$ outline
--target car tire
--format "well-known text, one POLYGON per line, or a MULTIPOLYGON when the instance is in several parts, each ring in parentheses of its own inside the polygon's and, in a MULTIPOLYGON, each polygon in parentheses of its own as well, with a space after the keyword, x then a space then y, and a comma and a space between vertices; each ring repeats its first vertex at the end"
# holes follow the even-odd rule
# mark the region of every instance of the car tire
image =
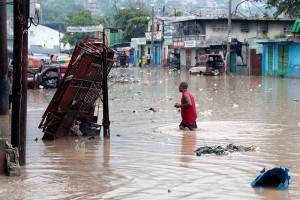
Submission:
POLYGON ((201 70, 199 73, 199 75, 202 75, 203 74, 201 70))

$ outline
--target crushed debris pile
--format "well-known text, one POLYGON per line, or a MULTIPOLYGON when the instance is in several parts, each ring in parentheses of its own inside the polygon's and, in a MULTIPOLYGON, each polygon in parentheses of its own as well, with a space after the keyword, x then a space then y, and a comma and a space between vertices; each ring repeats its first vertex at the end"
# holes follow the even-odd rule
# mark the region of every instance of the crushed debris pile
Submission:
POLYGON ((108 76, 110 71, 113 66, 113 58, 115 51, 108 46, 103 44, 102 39, 86 37, 85 41, 76 46, 64 77, 44 114, 41 122, 39 128, 43 129, 44 135, 42 139, 54 139, 68 134, 71 128, 78 135, 82 135, 86 134, 82 131, 83 123, 79 126, 74 126, 73 122, 76 121, 84 122, 88 124, 97 122, 98 116, 94 116, 97 100, 101 97, 103 88, 102 84, 104 77, 108 76))
POLYGON ((197 156, 201 156, 203 154, 212 154, 221 155, 225 155, 229 153, 236 152, 242 152, 253 151, 257 148, 255 146, 245 147, 240 145, 236 146, 238 145, 228 144, 230 145, 218 146, 206 146, 198 148, 195 152, 197 156))

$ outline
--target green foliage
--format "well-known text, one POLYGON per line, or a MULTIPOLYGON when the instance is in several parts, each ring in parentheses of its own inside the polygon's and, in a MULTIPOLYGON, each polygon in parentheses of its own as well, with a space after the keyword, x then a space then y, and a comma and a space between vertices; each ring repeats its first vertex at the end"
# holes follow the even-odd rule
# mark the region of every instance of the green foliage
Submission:
POLYGON ((142 17, 136 17, 132 19, 128 20, 128 25, 127 25, 123 35, 124 40, 128 42, 130 42, 132 37, 144 37, 145 35, 146 30, 147 32, 148 21, 146 16, 142 17))
MULTIPOLYGON (((270 9, 274 7, 278 10, 274 13, 274 17, 278 17, 280 14, 285 13, 291 18, 296 18, 296 17, 298 14, 300 5, 300 1, 298 0, 267 0, 266 5, 267 5, 266 8, 269 9, 270 9)), ((255 0, 260 2, 263 0, 255 0)))
POLYGON ((176 17, 183 16, 183 12, 176 12, 176 17))
POLYGON ((122 28, 126 28, 127 25, 129 20, 137 17, 145 17, 149 16, 147 12, 143 10, 139 9, 134 9, 130 8, 132 9, 124 9, 120 10, 113 16, 114 22, 115 27, 122 28))
POLYGON ((286 38, 286 34, 282 33, 278 33, 280 34, 276 34, 274 37, 274 39, 285 38, 286 38))
MULTIPOLYGON (((93 18, 90 11, 89 10, 85 10, 78 13, 69 15, 65 21, 65 27, 72 26, 90 26, 99 25, 99 19, 93 19, 93 18)), ((76 43, 82 42, 85 38, 87 35, 93 36, 93 33, 71 33, 67 32, 60 41, 64 43, 65 44, 67 43, 74 44, 75 40, 75 34, 76 36, 76 43)))
MULTIPOLYGON (((165 12, 166 17, 167 16, 174 17, 175 15, 175 13, 173 13, 165 12)), ((179 12, 181 11, 177 12, 176 13, 176 17, 183 16, 183 12, 179 12)))
POLYGON ((42 10, 42 19, 44 23, 64 23, 64 21, 68 15, 80 12, 80 11, 84 10, 84 7, 81 5, 76 4, 75 5, 74 0, 55 0, 51 1, 41 1, 42 5, 41 4, 42 10))

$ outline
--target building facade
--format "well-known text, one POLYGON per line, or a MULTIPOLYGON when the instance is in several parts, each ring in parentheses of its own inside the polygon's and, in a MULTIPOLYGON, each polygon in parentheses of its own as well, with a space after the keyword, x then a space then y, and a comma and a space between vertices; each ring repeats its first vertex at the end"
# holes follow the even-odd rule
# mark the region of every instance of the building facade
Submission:
MULTIPOLYGON (((190 67, 195 65, 199 56, 205 53, 216 53, 225 56, 226 54, 226 47, 228 28, 227 24, 228 24, 227 18, 221 17, 179 17, 172 21, 177 30, 173 38, 174 48, 180 48, 180 64, 184 67, 190 67)), ((231 37, 236 39, 240 42, 247 42, 249 38, 274 38, 279 34, 283 33, 289 35, 294 22, 294 20, 286 19, 275 19, 253 18, 232 18, 232 26, 231 37)))

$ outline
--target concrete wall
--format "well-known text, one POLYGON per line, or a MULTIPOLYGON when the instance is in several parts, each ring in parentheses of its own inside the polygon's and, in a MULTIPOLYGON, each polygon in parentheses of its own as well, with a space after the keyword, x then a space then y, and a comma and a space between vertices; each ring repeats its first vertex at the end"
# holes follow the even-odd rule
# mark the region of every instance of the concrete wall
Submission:
MULTIPOLYGON (((249 32, 248 33, 244 32, 241 32, 241 27, 242 21, 233 21, 232 26, 232 34, 230 35, 234 36, 241 42, 242 42, 249 39, 247 38, 258 38, 269 37, 272 39, 276 35, 283 32, 283 24, 293 24, 293 22, 284 22, 272 21, 268 21, 268 34, 264 35, 261 30, 261 24, 265 22, 257 21, 249 21, 248 24, 249 28, 249 32)), ((206 26, 205 24, 206 30, 206 41, 210 44, 214 44, 226 41, 227 35, 227 30, 224 34, 224 31, 214 31, 213 28, 213 23, 216 21, 207 21, 206 26)))
POLYGON ((191 50, 191 65, 193 68, 196 64, 196 58, 195 60, 196 54, 196 48, 192 49, 191 50))
POLYGON ((262 52, 262 56, 263 54, 262 59, 262 75, 267 75, 268 61, 267 54, 268 56, 268 47, 267 45, 263 45, 262 52))
MULTIPOLYGON (((295 77, 300 78, 300 58, 298 54, 299 54, 300 50, 300 44, 298 43, 293 43, 289 45, 289 49, 288 66, 288 77, 295 77)), ((262 67, 262 73, 263 75, 267 75, 268 65, 269 60, 268 59, 268 46, 273 46, 273 76, 278 76, 278 45, 281 45, 279 44, 267 44, 263 46, 263 50, 262 67)))
POLYGON ((182 48, 180 50, 180 65, 185 67, 186 65, 186 49, 182 48))
POLYGON ((300 50, 300 44, 298 43, 293 43, 293 44, 289 46, 289 69, 288 71, 289 77, 300 77, 300 58, 299 54, 300 50))

